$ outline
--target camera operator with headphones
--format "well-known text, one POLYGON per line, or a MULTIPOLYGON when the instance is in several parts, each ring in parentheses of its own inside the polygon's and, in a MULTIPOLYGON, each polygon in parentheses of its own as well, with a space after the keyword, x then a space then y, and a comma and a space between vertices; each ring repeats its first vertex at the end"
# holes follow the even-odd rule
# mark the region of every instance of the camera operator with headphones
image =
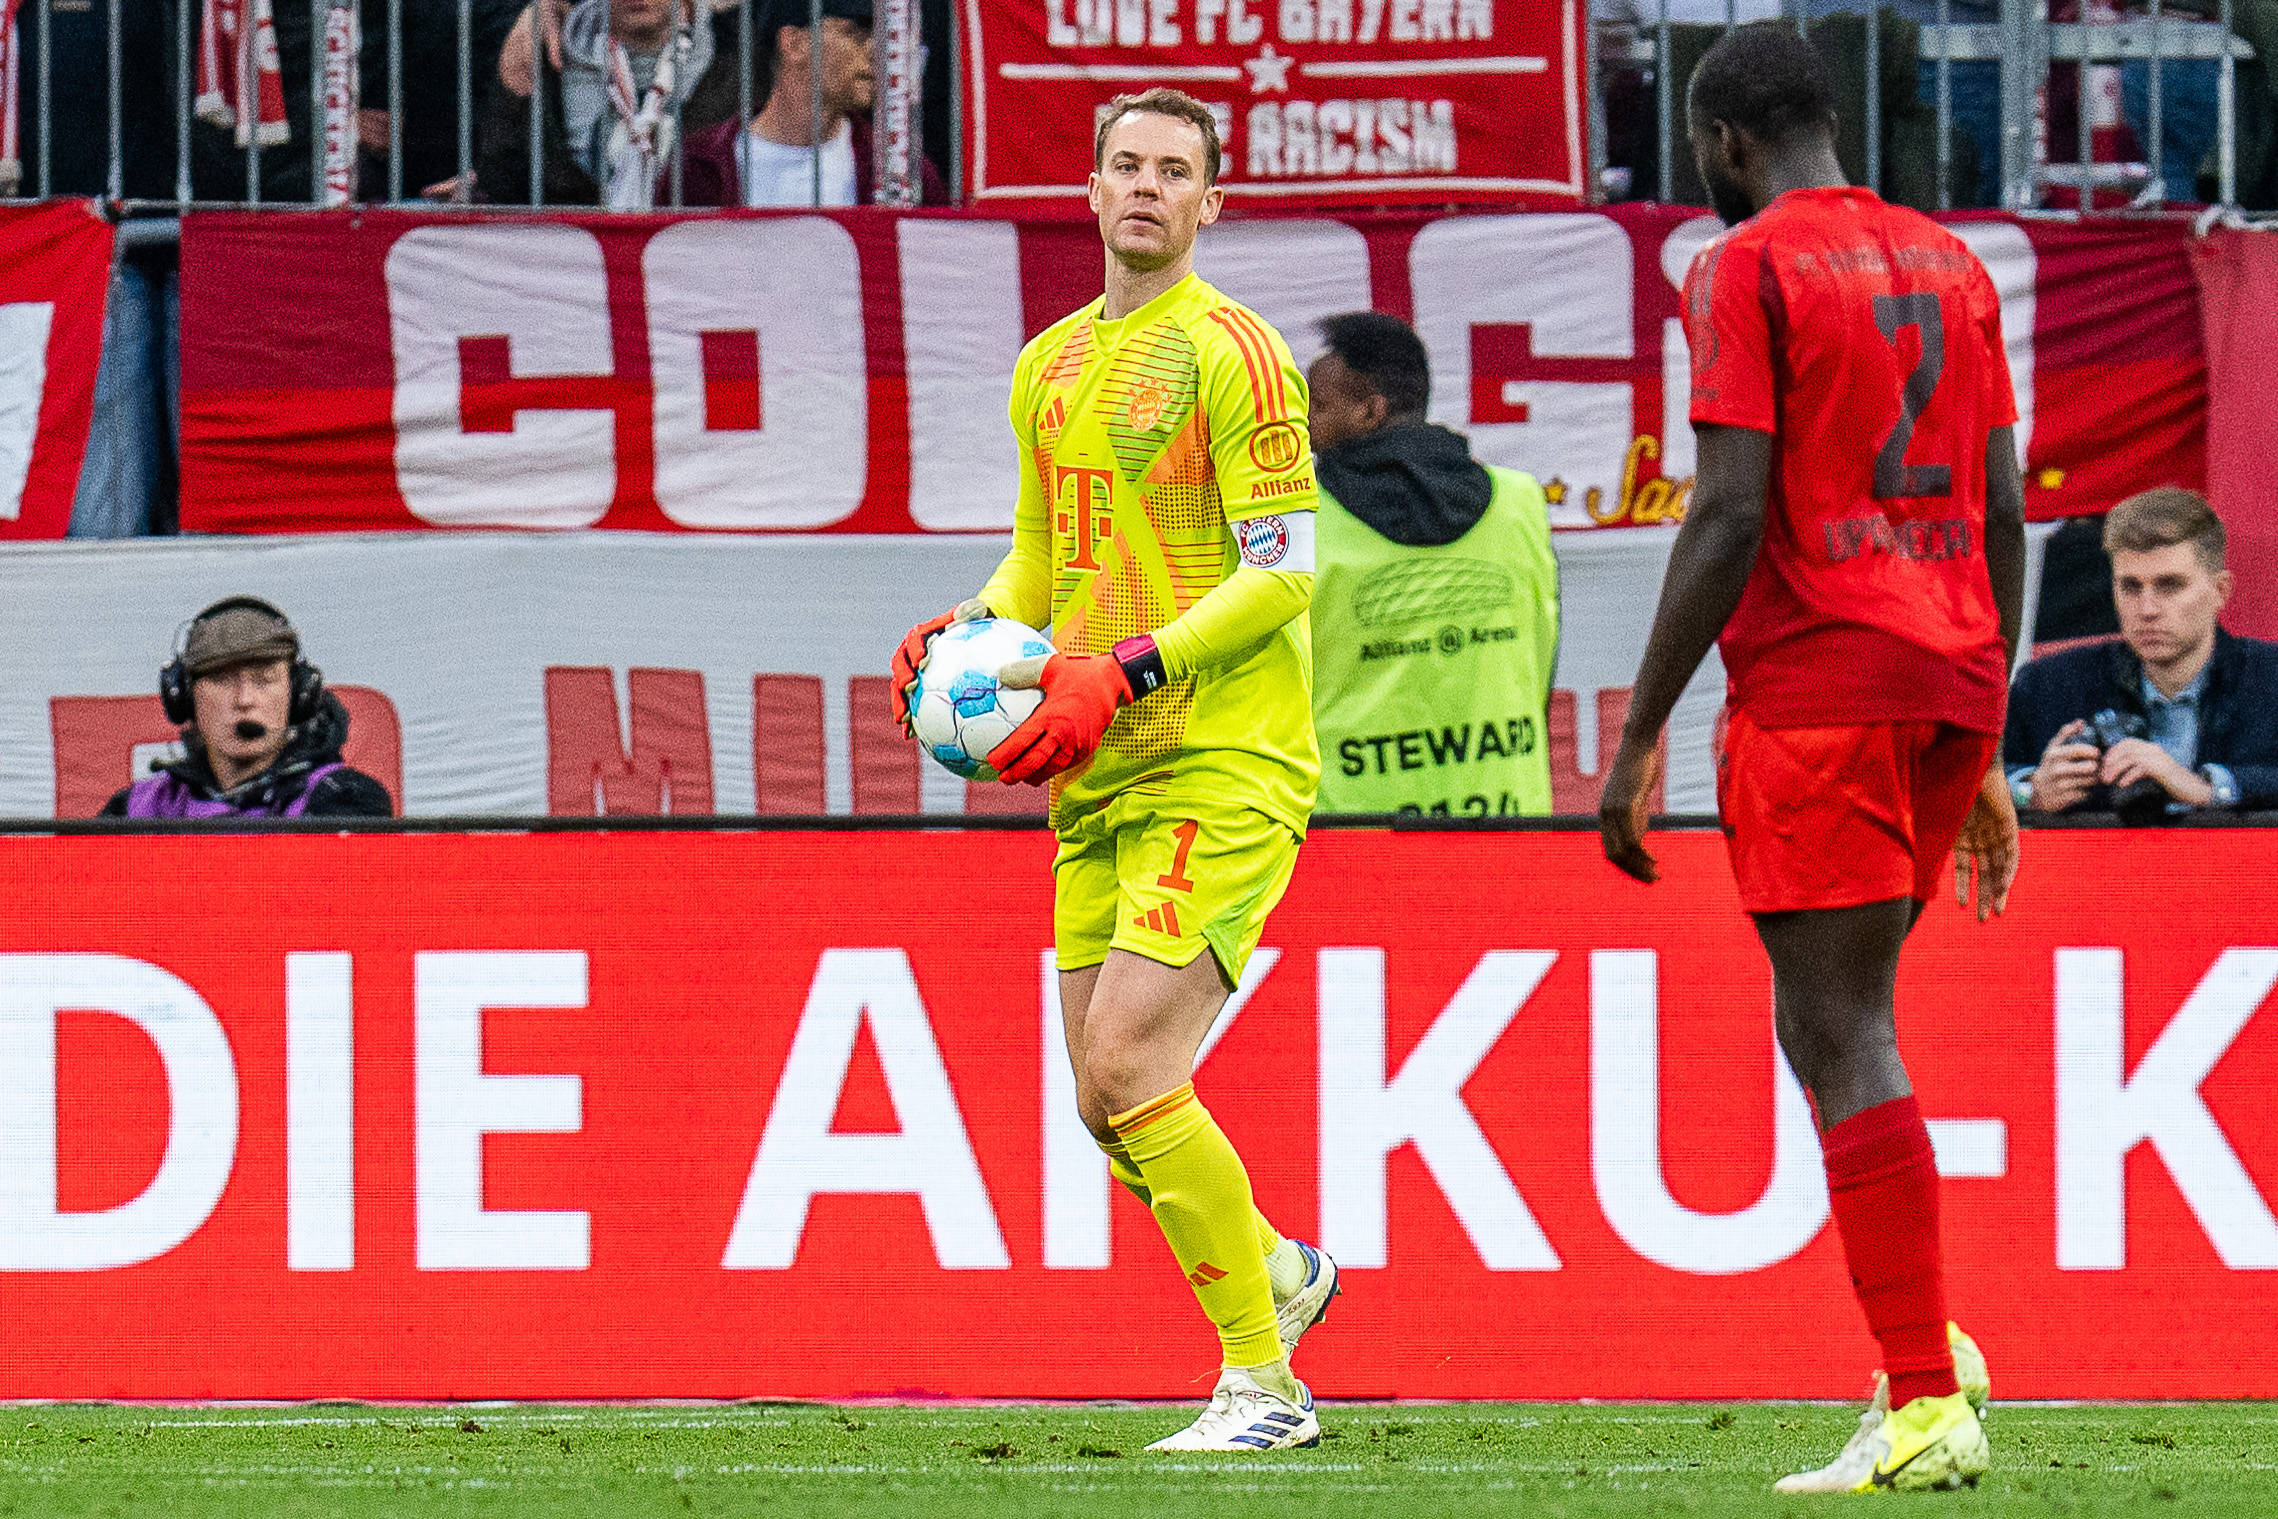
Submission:
POLYGON ((341 762, 348 729, 347 709, 324 686, 321 671, 302 656, 299 636, 283 612, 257 597, 236 596, 214 603, 190 621, 158 682, 167 719, 181 726, 186 755, 116 793, 103 809, 103 816, 154 819, 257 817, 393 816, 392 800, 381 783, 341 762))

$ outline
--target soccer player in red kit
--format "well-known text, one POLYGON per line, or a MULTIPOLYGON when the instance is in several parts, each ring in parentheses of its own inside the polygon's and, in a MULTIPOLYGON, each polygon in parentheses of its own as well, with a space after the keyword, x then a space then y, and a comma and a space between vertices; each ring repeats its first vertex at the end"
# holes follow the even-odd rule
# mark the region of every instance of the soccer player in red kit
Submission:
POLYGON ((1782 1492, 1973 1486, 1986 1467, 1983 1358, 1947 1319, 1940 1250, 1938 1181, 1931 1144, 1895 1041, 1894 986, 1902 945, 1952 857, 1957 895, 1967 907, 1973 874, 1979 921, 2002 910, 2017 865, 2016 819, 1997 757, 2023 593, 2023 491, 2013 444, 2014 405, 1992 282, 1967 246, 1926 218, 1845 183, 1833 148, 1833 90, 1820 56, 1784 22, 1739 27, 1706 53, 1689 86, 1689 129, 1697 165, 1729 230, 1695 258, 1684 291, 1699 467, 1599 815, 1608 859, 1642 881, 1657 877, 1644 838, 1661 728, 1713 641, 1730 684, 1717 790, 1733 872, 1772 965, 1778 1041, 1816 1106, 1835 1223, 1887 1376, 1853 1440, 1831 1466, 1784 1479, 1782 1492))

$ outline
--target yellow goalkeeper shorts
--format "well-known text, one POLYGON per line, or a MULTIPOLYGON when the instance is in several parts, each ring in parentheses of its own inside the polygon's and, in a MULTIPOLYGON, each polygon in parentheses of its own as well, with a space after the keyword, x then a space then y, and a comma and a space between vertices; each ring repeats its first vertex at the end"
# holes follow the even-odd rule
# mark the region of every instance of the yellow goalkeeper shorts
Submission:
POLYGON ((1177 968, 1191 963, 1206 948, 1214 954, 1229 985, 1237 984, 1269 916, 1288 886, 1301 839, 1286 825, 1252 809, 1167 796, 1127 792, 1060 831, 1056 860, 1054 925, 1057 965, 1065 971, 1101 964, 1112 948, 1126 950, 1177 968))

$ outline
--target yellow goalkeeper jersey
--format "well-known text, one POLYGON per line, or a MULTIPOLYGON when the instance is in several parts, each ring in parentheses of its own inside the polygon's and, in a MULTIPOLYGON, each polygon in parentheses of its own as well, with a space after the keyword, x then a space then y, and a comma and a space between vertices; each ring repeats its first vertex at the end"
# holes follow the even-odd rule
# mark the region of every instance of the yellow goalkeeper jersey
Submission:
POLYGON ((1058 322, 1025 346, 1016 366, 1009 416, 1024 457, 1013 550, 981 595, 994 612, 1040 626, 1048 622, 1061 652, 1098 655, 1132 634, 1156 633, 1169 683, 1119 713, 1088 768, 1054 782, 1052 822, 1062 828, 1132 788, 1251 806, 1303 834, 1319 787, 1319 761, 1310 708, 1310 635, 1304 607, 1310 589, 1316 497, 1304 378, 1278 333, 1254 313, 1192 275, 1121 320, 1103 320, 1104 298, 1058 322), (1244 577, 1195 617, 1166 630, 1239 574, 1244 577))

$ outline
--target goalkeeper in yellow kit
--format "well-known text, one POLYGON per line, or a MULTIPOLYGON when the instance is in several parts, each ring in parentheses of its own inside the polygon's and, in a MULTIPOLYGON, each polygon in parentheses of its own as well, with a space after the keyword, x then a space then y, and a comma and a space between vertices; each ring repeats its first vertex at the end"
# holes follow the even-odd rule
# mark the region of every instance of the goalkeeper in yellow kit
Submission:
POLYGON ((894 659, 899 716, 932 635, 958 618, 995 614, 1053 630, 1057 653, 1006 667, 1002 681, 1044 689, 1039 709, 987 758, 1007 782, 1052 782, 1051 819, 1058 836, 1054 928, 1067 1037, 1082 1114, 1117 1178, 1150 1208, 1223 1346, 1224 1368, 1208 1410, 1152 1450, 1254 1452, 1318 1442, 1312 1397, 1290 1372, 1289 1352, 1338 1291, 1335 1263, 1312 1247, 1282 1238, 1257 1209, 1242 1161, 1192 1090, 1193 1060, 1287 885, 1318 788, 1319 762, 1311 718, 1309 623, 1316 499, 1303 377, 1274 329, 1191 273, 1195 235, 1218 215, 1220 146, 1210 109, 1185 94, 1161 88, 1114 101, 1098 127, 1089 196, 1106 247, 1104 296, 1029 342, 1016 365, 1010 419, 1024 456, 1013 549, 975 599, 910 631, 894 659))

